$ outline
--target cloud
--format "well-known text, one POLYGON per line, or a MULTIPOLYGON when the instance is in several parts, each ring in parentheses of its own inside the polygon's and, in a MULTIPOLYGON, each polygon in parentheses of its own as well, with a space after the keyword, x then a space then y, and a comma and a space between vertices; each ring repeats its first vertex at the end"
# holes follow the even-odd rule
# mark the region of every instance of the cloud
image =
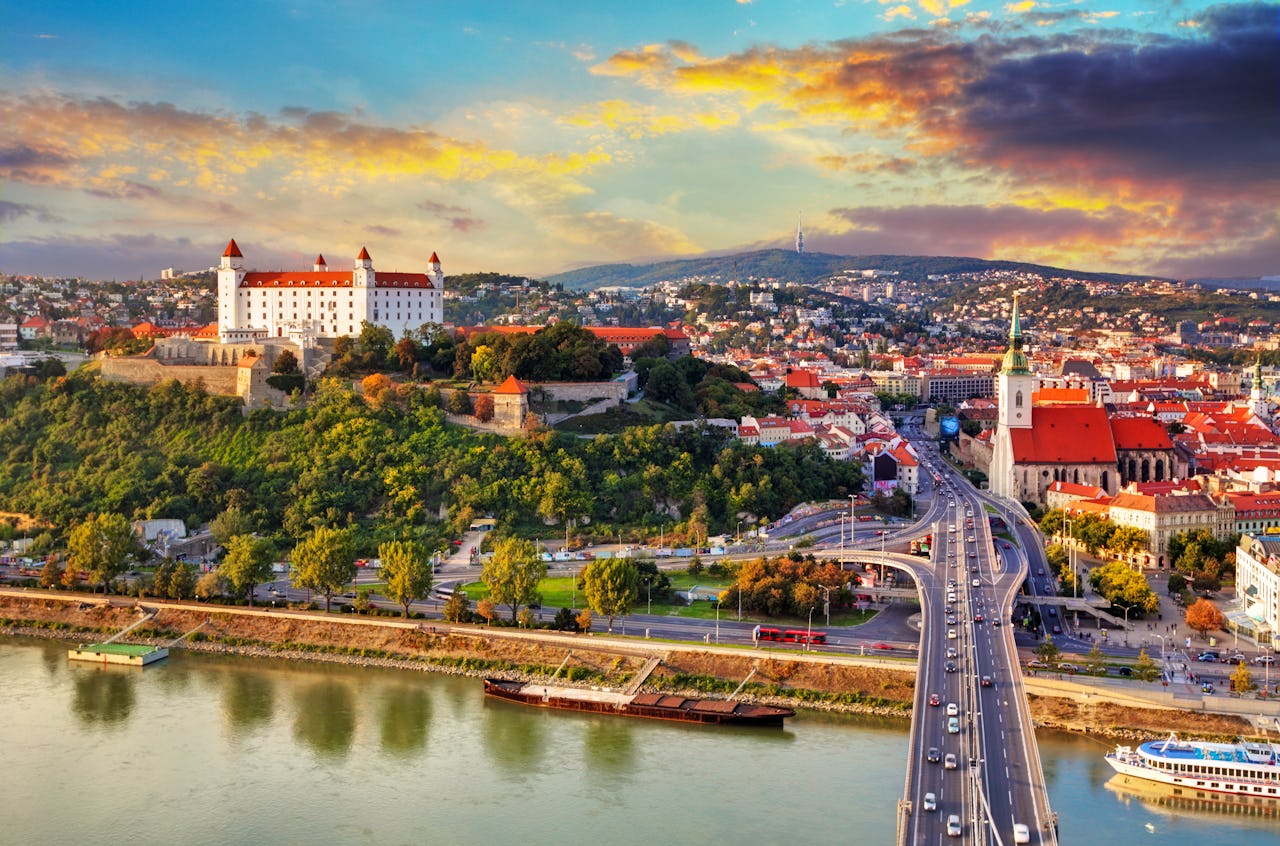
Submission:
POLYGON ((24 203, 0 200, 0 223, 14 222, 23 218, 33 218, 41 222, 55 222, 62 219, 51 213, 45 208, 24 203))
POLYGON ((484 228, 487 223, 483 220, 473 216, 470 209, 461 206, 451 205, 429 200, 424 200, 416 204, 416 208, 438 218, 446 220, 455 232, 468 232, 484 228))
MULTIPOLYGON (((101 236, 63 236, 0 242, 0 269, 41 267, 41 272, 53 275, 80 276, 90 279, 116 279, 157 278, 161 269, 170 266, 192 269, 204 268, 214 264, 226 243, 199 243, 187 238, 167 238, 155 235, 112 234, 101 236)), ((291 255, 255 248, 255 260, 268 262, 265 266, 298 266, 300 260, 291 255)))
POLYGON ((168 103, 123 103, 105 98, 88 99, 46 95, 0 98, 0 121, 16 140, 0 154, 0 175, 9 180, 67 187, 88 186, 89 190, 122 197, 147 197, 153 189, 125 178, 144 164, 153 178, 167 179, 172 186, 228 195, 265 178, 278 190, 312 189, 337 197, 362 184, 427 177, 447 181, 475 182, 499 174, 543 180, 553 177, 564 179, 586 172, 604 159, 598 152, 523 156, 511 150, 491 148, 482 142, 448 137, 426 128, 378 126, 354 114, 288 108, 275 118, 251 113, 238 116, 185 110, 168 103))
POLYGON ((619 260, 642 256, 673 255, 688 255, 702 252, 703 248, 691 241, 677 229, 650 221, 625 218, 608 211, 592 211, 580 213, 569 213, 548 216, 545 222, 560 240, 593 256, 592 260, 619 260))
POLYGON ((677 112, 668 105, 661 106, 635 103, 624 100, 608 100, 589 105, 564 115, 558 120, 563 125, 606 129, 633 140, 699 129, 714 130, 740 123, 739 115, 731 109, 677 112))

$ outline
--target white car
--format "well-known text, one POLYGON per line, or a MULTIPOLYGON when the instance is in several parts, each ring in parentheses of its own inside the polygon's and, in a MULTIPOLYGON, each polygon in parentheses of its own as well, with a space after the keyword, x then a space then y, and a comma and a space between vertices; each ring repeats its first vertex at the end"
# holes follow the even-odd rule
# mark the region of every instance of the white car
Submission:
POLYGON ((947 834, 951 837, 959 837, 962 833, 962 829, 960 819, 958 815, 953 814, 948 817, 947 826, 947 834))
POLYGON ((959 712, 957 703, 948 703, 946 707, 946 715, 949 717, 957 717, 959 712))
POLYGON ((954 628, 949 630, 947 635, 948 639, 957 639, 957 632, 954 628))
POLYGON ((952 770, 957 769, 958 765, 957 756, 953 753, 949 753, 945 756, 944 763, 944 769, 952 770))
POLYGON ((937 805, 936 796, 932 791, 925 794, 923 801, 923 807, 925 811, 937 811, 937 805))

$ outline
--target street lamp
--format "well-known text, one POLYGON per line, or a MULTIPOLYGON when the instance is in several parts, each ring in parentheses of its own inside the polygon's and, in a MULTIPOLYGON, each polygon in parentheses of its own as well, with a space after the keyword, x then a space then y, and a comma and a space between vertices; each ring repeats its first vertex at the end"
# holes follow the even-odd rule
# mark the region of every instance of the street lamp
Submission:
POLYGON ((645 579, 647 591, 647 614, 651 615, 651 589, 652 577, 650 576, 645 579))
POLYGON ((808 613, 808 622, 805 646, 805 651, 810 651, 810 644, 812 632, 812 615, 814 610, 814 606, 811 606, 808 613))
POLYGON ((1127 648, 1129 645, 1129 629, 1128 616, 1130 609, 1129 605, 1124 608, 1125 643, 1127 648))
POLYGON ((741 530, 742 526, 742 522, 740 519, 737 523, 737 531, 736 544, 739 545, 741 544, 741 539, 742 535, 741 530))
POLYGON ((717 595, 715 604, 716 606, 715 639, 715 643, 719 644, 719 626, 720 604, 719 598, 717 595))
POLYGON ((1165 638, 1162 634, 1155 634, 1155 636, 1159 638, 1161 642, 1161 659, 1162 671, 1164 670, 1166 661, 1165 638))
POLYGON ((829 602, 831 588, 819 584, 818 586, 824 593, 824 610, 826 618, 826 625, 830 628, 830 600, 829 602))

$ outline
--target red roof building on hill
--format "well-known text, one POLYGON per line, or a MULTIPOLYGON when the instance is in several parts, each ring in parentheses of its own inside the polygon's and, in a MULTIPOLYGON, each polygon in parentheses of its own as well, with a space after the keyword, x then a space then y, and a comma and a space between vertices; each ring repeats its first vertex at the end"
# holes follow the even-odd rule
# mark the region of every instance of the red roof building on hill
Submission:
POLYGON ((513 375, 509 375, 506 380, 494 389, 493 393, 498 394, 526 394, 529 392, 527 387, 518 379, 513 375))

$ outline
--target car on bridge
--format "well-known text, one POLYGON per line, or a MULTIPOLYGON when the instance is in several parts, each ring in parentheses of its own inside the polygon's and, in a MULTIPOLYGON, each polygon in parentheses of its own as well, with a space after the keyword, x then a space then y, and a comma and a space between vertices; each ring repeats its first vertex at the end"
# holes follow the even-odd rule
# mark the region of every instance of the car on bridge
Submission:
POLYGON ((938 763, 941 759, 940 753, 938 747, 930 747, 927 754, 927 760, 931 763, 938 763))
POLYGON ((937 802, 935 793, 929 792, 924 795, 923 802, 923 809, 926 811, 937 811, 937 802))
POLYGON ((953 753, 949 753, 945 756, 944 765, 944 769, 953 770, 958 768, 958 763, 957 756, 953 753))
POLYGON ((958 717, 949 717, 947 724, 947 732, 950 734, 959 734, 960 728, 958 717))
POLYGON ((962 835, 962 828, 959 816, 954 814, 948 816, 947 827, 947 835, 953 837, 958 837, 962 835))
POLYGON ((952 717, 958 716, 959 711, 957 703, 948 703, 946 707, 946 712, 947 716, 952 717))
POLYGON ((929 695, 928 702, 929 706, 939 706, 941 703, 941 699, 939 693, 933 693, 929 695))
POLYGON ((988 675, 983 675, 981 678, 980 685, 983 687, 991 687, 993 684, 992 678, 988 675))
POLYGON ((953 673, 957 672, 957 667, 955 661, 948 661, 944 668, 946 673, 953 673))

